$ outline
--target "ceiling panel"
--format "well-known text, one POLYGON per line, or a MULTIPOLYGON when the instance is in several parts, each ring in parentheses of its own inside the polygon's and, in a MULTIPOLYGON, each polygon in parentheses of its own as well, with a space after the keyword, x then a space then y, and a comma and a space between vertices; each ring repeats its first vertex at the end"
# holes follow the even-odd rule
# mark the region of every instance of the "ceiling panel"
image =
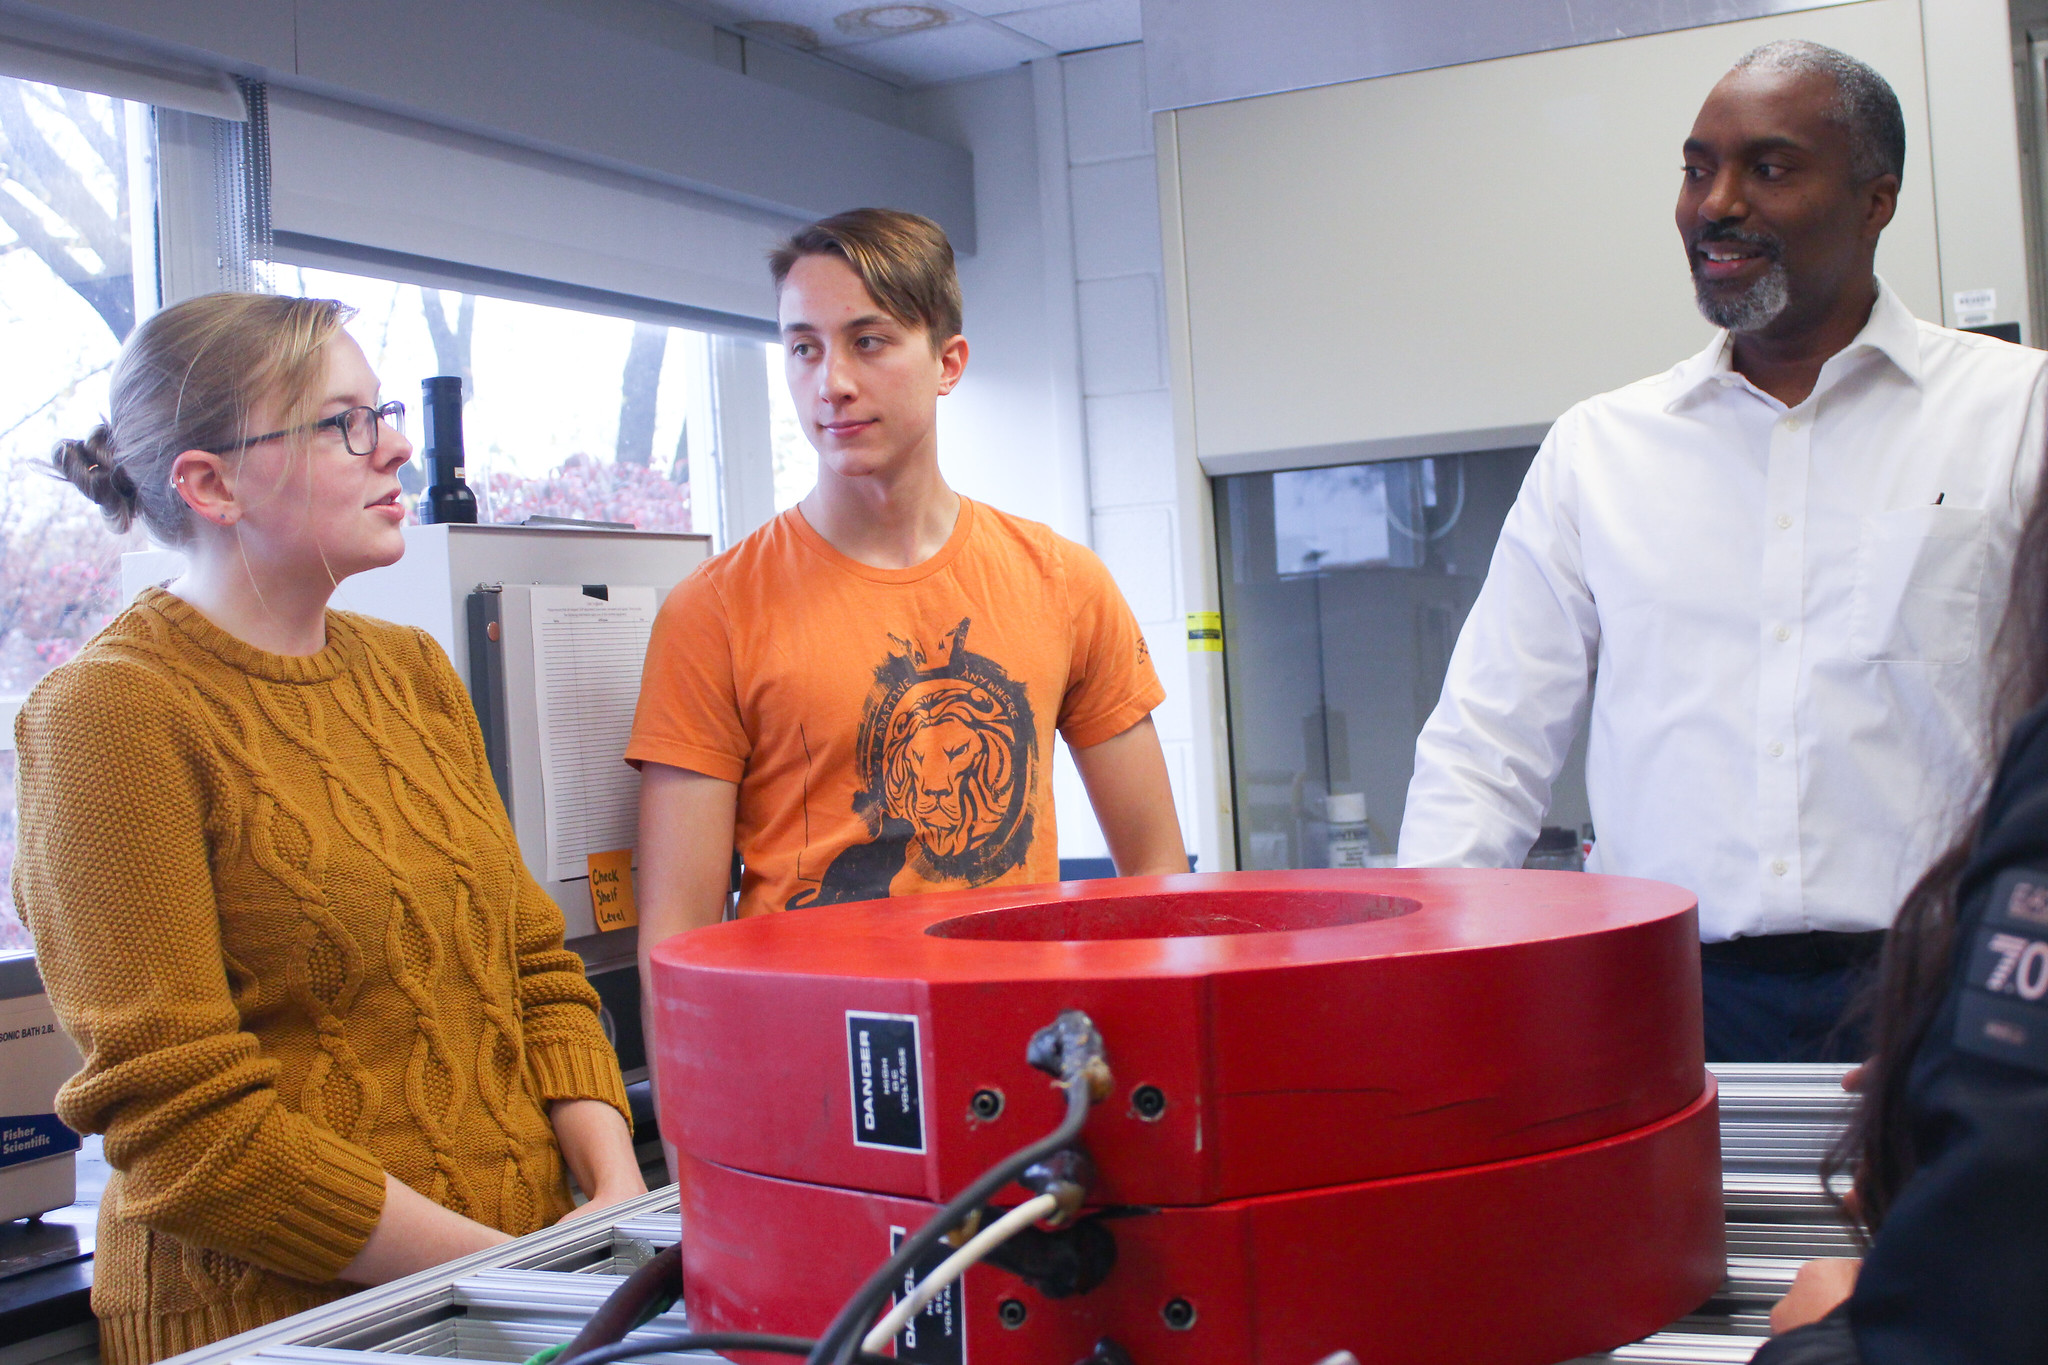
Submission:
POLYGON ((949 0, 957 7, 988 16, 994 16, 1036 10, 1059 8, 1075 3, 1075 0, 949 0))
POLYGON ((1065 53, 1139 41, 1142 37, 1141 0, 1080 0, 1073 2, 999 14, 995 21, 1065 53))
POLYGON ((1141 36, 1140 0, 906 0, 902 3, 852 0, 672 0, 677 6, 705 20, 773 44, 814 52, 822 58, 902 86, 919 86, 986 73, 1046 55, 1135 41, 1141 36), (945 16, 945 22, 921 28, 935 16, 945 16), (892 27, 909 30, 889 37, 892 27))
POLYGON ((905 3, 878 3, 848 4, 843 0, 825 0, 819 7, 829 15, 820 21, 819 31, 828 46, 863 43, 883 37, 905 36, 964 25, 981 28, 987 24, 971 12, 940 0, 911 0, 905 3))
POLYGON ((978 24, 974 15, 937 0, 900 4, 849 4, 844 0, 744 0, 744 17, 737 26, 744 32, 759 22, 797 25, 813 35, 819 48, 833 48, 872 41, 891 34, 906 34, 961 23, 978 24))
POLYGON ((831 51, 832 58, 902 83, 925 85, 1004 69, 1050 53, 1051 49, 1020 34, 988 23, 956 23, 940 28, 838 48, 831 51))
POLYGON ((983 23, 972 11, 943 0, 910 0, 906 3, 851 3, 847 0, 678 0, 678 6, 716 24, 800 48, 828 48, 869 41, 892 32, 913 30, 939 23, 983 23))

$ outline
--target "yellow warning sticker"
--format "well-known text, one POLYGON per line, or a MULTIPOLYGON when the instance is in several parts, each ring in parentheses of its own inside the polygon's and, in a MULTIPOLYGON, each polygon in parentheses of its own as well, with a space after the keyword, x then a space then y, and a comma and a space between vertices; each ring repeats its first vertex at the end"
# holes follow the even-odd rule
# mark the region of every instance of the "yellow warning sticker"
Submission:
POLYGON ((1188 648, 1189 652, 1223 652, 1222 617, 1220 611, 1188 612, 1186 617, 1188 648))

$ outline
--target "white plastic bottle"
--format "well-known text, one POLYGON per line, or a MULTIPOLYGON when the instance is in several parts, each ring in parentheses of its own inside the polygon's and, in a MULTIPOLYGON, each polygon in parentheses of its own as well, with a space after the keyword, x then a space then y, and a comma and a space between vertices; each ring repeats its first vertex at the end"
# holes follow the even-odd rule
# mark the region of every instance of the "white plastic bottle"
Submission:
POLYGON ((1327 865, 1332 868, 1390 867, 1394 865, 1394 856, 1381 833, 1369 818, 1365 795, 1361 792, 1333 792, 1326 797, 1324 804, 1327 827, 1327 865))

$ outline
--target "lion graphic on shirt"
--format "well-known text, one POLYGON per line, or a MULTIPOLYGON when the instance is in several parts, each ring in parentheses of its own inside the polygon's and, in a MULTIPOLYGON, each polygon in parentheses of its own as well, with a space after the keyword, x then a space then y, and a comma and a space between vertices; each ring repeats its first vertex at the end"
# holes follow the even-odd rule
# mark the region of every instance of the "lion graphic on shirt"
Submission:
POLYGON ((1001 834, 1014 791, 1015 720, 986 688, 970 681, 947 678, 919 684, 898 701, 890 719, 883 759, 888 810, 912 823, 919 845, 935 856, 958 860, 1001 834))
POLYGON ((993 661, 965 648, 971 617, 932 642, 890 636, 892 650, 875 674, 855 752, 864 785, 853 803, 872 833, 871 841, 842 849, 815 886, 788 900, 788 908, 888 897, 892 880, 908 865, 929 882, 982 886, 1023 863, 1034 831, 1031 807, 1038 761, 1035 722, 1025 689, 993 661))

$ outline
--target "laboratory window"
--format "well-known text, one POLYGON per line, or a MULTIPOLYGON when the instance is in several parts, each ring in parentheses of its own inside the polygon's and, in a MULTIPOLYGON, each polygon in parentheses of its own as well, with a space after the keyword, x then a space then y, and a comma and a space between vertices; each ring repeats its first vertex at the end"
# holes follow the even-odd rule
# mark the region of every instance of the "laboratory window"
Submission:
MULTIPOLYGON (((271 285, 281 292, 339 299, 357 310, 347 326, 382 382, 384 395, 409 403, 408 433, 418 445, 420 381, 432 375, 457 375, 463 378, 465 455, 482 522, 518 523, 534 515, 630 524, 641 530, 671 532, 718 530, 713 379, 706 334, 650 322, 313 268, 277 264, 270 269, 271 285)), ((418 460, 402 475, 411 496, 421 484, 418 460)))
POLYGON ((816 482, 816 455, 803 432, 786 379, 786 350, 780 345, 772 343, 765 346, 767 366, 770 413, 770 442, 772 454, 774 508, 779 514, 800 502, 816 482))
MULTIPOLYGON (((1240 868, 1261 869, 1388 865, 1392 863, 1419 731, 1439 699, 1452 648, 1483 581, 1504 521, 1535 452, 1521 449, 1222 477, 1215 482, 1232 776, 1240 868)), ((1543 824, 1578 835, 1587 832, 1581 752, 1572 751, 1543 824)))
MULTIPOLYGON (((138 533, 116 537, 89 503, 48 474, 50 451, 58 437, 86 435, 106 408, 108 375, 123 338, 156 306, 156 219, 152 111, 148 106, 41 83, 0 77, 0 356, 0 460, 5 466, 0 492, 0 730, 0 885, 11 867, 15 842, 12 719, 21 698, 47 671, 69 658, 118 608, 119 555, 142 544, 138 533)), ((0 954, 27 950, 31 944, 9 901, 0 907, 0 954)))

